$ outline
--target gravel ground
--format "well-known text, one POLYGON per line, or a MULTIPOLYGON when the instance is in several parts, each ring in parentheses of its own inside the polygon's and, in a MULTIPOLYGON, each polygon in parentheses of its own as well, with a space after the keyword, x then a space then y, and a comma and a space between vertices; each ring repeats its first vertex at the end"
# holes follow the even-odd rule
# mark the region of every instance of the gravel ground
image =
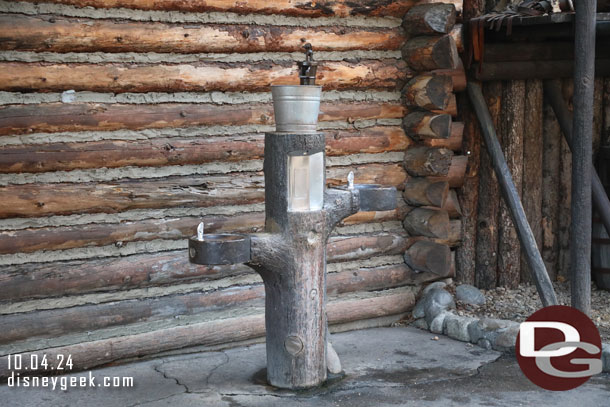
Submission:
MULTIPOLYGON (((512 290, 501 287, 490 290, 481 290, 487 299, 486 304, 479 306, 468 305, 456 300, 457 312, 460 315, 506 319, 521 322, 534 312, 542 307, 535 286, 523 284, 512 290)), ((592 319, 599 329, 603 342, 610 342, 610 291, 600 290, 593 283, 592 288, 592 319)), ((554 286, 560 305, 570 305, 570 293, 569 282, 555 282, 554 286)), ((445 288, 455 295, 455 284, 445 288)))

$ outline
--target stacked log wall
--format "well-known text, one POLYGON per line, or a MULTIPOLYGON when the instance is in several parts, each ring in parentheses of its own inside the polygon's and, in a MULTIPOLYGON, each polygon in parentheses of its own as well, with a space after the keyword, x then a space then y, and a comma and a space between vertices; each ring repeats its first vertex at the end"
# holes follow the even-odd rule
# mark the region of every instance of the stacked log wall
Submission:
MULTIPOLYGON (((402 126, 405 115, 416 108, 403 102, 402 87, 418 73, 403 60, 402 47, 411 36, 402 26, 402 16, 418 2, 402 0, 383 2, 358 1, 280 2, 61 0, 38 2, 0 1, 0 192, 0 325, 0 356, 18 352, 72 352, 77 369, 156 353, 263 337, 263 291, 259 276, 244 266, 199 267, 187 263, 187 239, 201 219, 209 232, 259 232, 264 226, 263 134, 274 129, 269 84, 297 83, 295 62, 302 59, 301 44, 311 42, 320 65, 318 79, 324 88, 319 127, 327 136, 327 185, 344 185, 348 172, 355 171, 355 182, 394 185, 402 192, 408 175, 403 166, 405 150, 422 147, 439 151, 459 151, 463 126, 454 120, 445 138, 410 139, 402 126)), ((460 243, 459 206, 450 193, 444 209, 448 218, 447 233, 434 238, 407 235, 401 223, 411 208, 401 198, 395 211, 359 213, 343 221, 328 243, 329 321, 338 327, 354 321, 364 321, 360 326, 391 323, 412 308, 420 284, 440 278, 437 267, 420 273, 404 263, 404 251, 422 239, 451 248, 460 243)), ((464 157, 454 153, 446 171, 432 173, 424 180, 459 187, 464 157)), ((461 87, 462 76, 440 68, 430 71, 432 82, 461 87)), ((455 97, 448 95, 447 103, 430 112, 456 116, 455 97)), ((452 26, 451 41, 460 47, 459 25, 452 26)))

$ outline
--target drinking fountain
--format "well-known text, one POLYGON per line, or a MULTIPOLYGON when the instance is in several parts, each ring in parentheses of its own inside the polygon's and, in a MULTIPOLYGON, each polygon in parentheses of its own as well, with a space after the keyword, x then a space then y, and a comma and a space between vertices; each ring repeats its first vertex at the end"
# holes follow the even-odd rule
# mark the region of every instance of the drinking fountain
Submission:
POLYGON ((271 85, 276 126, 276 132, 265 133, 264 168, 265 190, 265 232, 254 234, 205 234, 201 223, 196 235, 189 240, 189 258, 192 263, 207 265, 244 263, 260 274, 265 285, 265 311, 267 366, 267 378, 270 385, 285 389, 304 389, 321 385, 327 378, 326 261, 326 243, 333 229, 341 220, 359 211, 382 211, 395 209, 397 199, 395 187, 354 184, 354 174, 349 173, 347 186, 325 189, 325 137, 317 129, 321 90, 315 83, 317 64, 314 60, 311 45, 305 44, 306 60, 298 63, 300 85, 271 85))

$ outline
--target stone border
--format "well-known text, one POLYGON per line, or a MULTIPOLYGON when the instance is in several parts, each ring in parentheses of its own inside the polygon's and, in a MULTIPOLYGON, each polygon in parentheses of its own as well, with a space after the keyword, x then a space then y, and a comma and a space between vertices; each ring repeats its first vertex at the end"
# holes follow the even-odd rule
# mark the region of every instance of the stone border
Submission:
MULTIPOLYGON (((519 332, 520 323, 509 320, 486 318, 478 318, 456 315, 450 310, 455 308, 455 303, 452 295, 443 288, 447 283, 437 282, 429 285, 422 291, 422 295, 412 312, 415 321, 410 325, 438 334, 442 334, 456 340, 472 343, 484 348, 514 354, 516 339, 519 332)), ((603 372, 610 372, 610 343, 602 343, 602 365, 603 372)))

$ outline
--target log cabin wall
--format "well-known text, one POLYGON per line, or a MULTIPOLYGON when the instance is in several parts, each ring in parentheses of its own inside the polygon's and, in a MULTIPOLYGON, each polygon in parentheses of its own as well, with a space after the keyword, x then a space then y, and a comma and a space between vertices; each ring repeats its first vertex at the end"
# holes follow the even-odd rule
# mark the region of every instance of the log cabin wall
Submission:
POLYGON ((414 202, 407 191, 396 211, 355 214, 340 225, 328 243, 328 316, 334 330, 391 323, 411 308, 421 284, 453 273, 449 248, 459 245, 459 205, 450 189, 460 186, 462 125, 451 118, 457 114, 452 92, 464 71, 416 64, 431 57, 412 55, 402 47, 411 36, 422 44, 409 47, 415 55, 441 38, 441 46, 460 47, 459 26, 447 25, 453 37, 402 29, 402 17, 416 2, 408 0, 381 1, 258 2, 194 1, 50 0, 19 2, 0 0, 0 359, 17 352, 70 353, 76 368, 87 368, 118 360, 261 338, 264 334, 262 285, 259 276, 245 266, 200 267, 188 264, 187 239, 202 218, 208 232, 257 232, 264 227, 263 133, 274 129, 269 83, 297 83, 295 61, 304 58, 300 48, 305 40, 311 42, 320 65, 317 81, 324 86, 319 127, 327 136, 327 180, 330 185, 343 184, 352 169, 357 183, 376 183, 421 191, 417 186, 436 185, 443 196, 442 202, 414 202), (440 117, 450 133, 406 136, 402 118, 413 111, 425 117, 440 117), (408 257, 418 272, 404 263, 405 250, 421 240, 432 241, 451 266, 424 268, 421 263, 430 249, 421 244, 408 257), (402 161, 412 148, 423 167, 439 162, 431 173, 407 174, 402 161), (418 205, 422 221, 407 233, 403 228, 403 217, 418 205), (439 106, 419 106, 428 82, 431 97, 444 99, 439 106), (402 86, 417 77, 412 93, 403 97, 402 86), (422 238, 435 223, 447 232, 422 238))

